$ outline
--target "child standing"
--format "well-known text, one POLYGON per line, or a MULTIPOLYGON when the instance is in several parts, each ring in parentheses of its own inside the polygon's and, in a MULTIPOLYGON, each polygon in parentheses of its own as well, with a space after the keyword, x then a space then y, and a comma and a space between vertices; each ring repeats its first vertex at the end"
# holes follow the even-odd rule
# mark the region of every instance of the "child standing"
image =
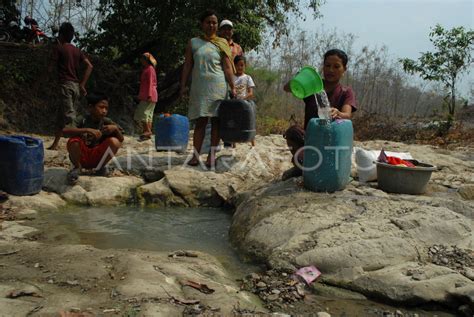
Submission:
POLYGON ((68 183, 73 186, 77 181, 82 168, 91 169, 96 169, 96 175, 107 176, 107 170, 105 166, 116 153, 121 146, 124 139, 121 127, 114 123, 111 119, 106 117, 109 108, 108 97, 102 94, 88 95, 88 115, 83 117, 79 116, 70 124, 65 127, 62 131, 69 139, 67 146, 70 159, 74 167, 67 175, 68 183))
POLYGON ((134 119, 137 123, 141 124, 143 128, 143 132, 139 139, 140 141, 151 140, 153 115, 155 106, 158 99, 156 71, 155 72, 156 60, 150 53, 147 52, 142 55, 140 60, 143 67, 140 80, 139 98, 140 102, 135 112, 134 119))
POLYGON ((60 106, 57 113, 57 129, 55 134, 55 138, 52 145, 47 149, 56 150, 64 127, 69 124, 75 119, 76 113, 76 105, 81 94, 86 96, 87 92, 85 86, 91 74, 93 67, 91 63, 81 50, 74 46, 71 42, 74 36, 74 28, 70 22, 65 22, 61 24, 59 31, 59 44, 54 48, 52 56, 52 61, 48 70, 50 74, 55 63, 58 71, 60 86, 60 106), (81 64, 83 64, 87 67, 81 81, 78 74, 81 64))
MULTIPOLYGON (((239 55, 234 58, 234 63, 236 70, 235 78, 234 82, 236 89, 236 94, 235 98, 245 100, 249 102, 253 103, 254 96, 253 91, 255 87, 254 81, 251 76, 245 74, 246 63, 245 56, 239 55)), ((255 146, 255 141, 254 138, 251 142, 252 146, 255 146)))

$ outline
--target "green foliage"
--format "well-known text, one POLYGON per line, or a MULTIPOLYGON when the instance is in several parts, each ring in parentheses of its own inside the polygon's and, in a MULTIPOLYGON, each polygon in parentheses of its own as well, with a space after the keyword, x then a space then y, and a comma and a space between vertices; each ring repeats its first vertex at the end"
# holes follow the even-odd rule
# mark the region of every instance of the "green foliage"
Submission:
POLYGON ((433 28, 429 35, 431 41, 435 47, 435 51, 422 53, 417 61, 406 58, 400 60, 405 71, 412 74, 418 73, 425 80, 441 82, 449 91, 448 113, 451 118, 454 116, 456 104, 456 86, 459 75, 464 72, 468 72, 469 68, 473 61, 472 53, 474 46, 474 31, 470 30, 465 30, 464 27, 455 27, 450 30, 445 29, 439 24, 433 28))
POLYGON ((29 72, 25 71, 25 68, 21 59, 15 58, 17 59, 12 59, 4 64, 0 65, 0 78, 2 82, 8 86, 11 84, 23 84, 33 80, 34 76, 33 71, 29 72))
POLYGON ((217 11, 219 19, 231 19, 235 24, 235 32, 242 46, 246 50, 254 49, 262 40, 261 35, 267 25, 275 30, 275 35, 284 34, 289 29, 288 20, 291 13, 301 15, 300 7, 303 3, 314 10, 315 15, 319 14, 318 8, 325 0, 313 0, 309 1, 295 0, 273 0, 269 1, 255 0, 230 0, 226 1, 210 0, 185 0, 167 1, 133 0, 122 1, 116 0, 103 0, 101 4, 99 10, 103 17, 98 29, 90 32, 79 40, 82 46, 92 53, 97 53, 104 57, 113 59, 120 63, 132 63, 142 51, 150 51, 157 57, 159 69, 165 72, 175 67, 183 58, 185 48, 189 39, 200 34, 198 19, 199 14, 208 8, 213 8, 217 11))
POLYGON ((262 84, 263 82, 266 86, 270 86, 280 79, 281 73, 279 72, 264 68, 255 68, 249 67, 247 68, 246 69, 246 73, 255 78, 262 84))
POLYGON ((179 99, 167 108, 167 112, 174 114, 178 114, 182 115, 187 116, 189 99, 179 99))
POLYGON ((256 120, 257 128, 257 133, 260 135, 278 134, 282 134, 288 129, 290 125, 288 121, 269 116, 257 116, 257 122, 256 120))

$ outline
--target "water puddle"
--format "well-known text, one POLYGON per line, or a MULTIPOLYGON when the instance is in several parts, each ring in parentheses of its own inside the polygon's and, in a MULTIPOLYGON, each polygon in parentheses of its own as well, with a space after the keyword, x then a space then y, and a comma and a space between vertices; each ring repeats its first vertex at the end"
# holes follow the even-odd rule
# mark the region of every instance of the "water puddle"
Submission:
POLYGON ((144 208, 129 206, 121 207, 69 207, 61 211, 41 213, 35 226, 41 229, 46 243, 67 244, 88 244, 100 249, 137 249, 153 251, 196 250, 213 255, 229 270, 246 274, 257 269, 255 266, 242 262, 232 248, 228 238, 228 233, 231 222, 232 214, 223 210, 212 208, 144 208))

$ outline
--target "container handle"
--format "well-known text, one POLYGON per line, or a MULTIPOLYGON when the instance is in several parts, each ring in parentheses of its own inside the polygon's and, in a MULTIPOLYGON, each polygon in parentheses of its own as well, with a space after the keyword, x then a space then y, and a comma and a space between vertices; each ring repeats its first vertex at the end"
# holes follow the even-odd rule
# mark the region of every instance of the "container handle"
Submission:
POLYGON ((34 138, 28 137, 24 137, 24 141, 26 146, 29 147, 35 147, 39 146, 40 142, 39 140, 34 138))

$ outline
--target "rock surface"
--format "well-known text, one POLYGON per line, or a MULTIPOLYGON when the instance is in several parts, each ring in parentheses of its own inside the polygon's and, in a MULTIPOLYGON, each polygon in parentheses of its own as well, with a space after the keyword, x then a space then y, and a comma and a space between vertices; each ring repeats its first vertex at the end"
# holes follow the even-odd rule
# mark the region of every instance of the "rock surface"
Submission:
MULTIPOLYGON (((235 206, 236 210, 230 233, 232 241, 242 252, 266 263, 278 271, 292 273, 298 267, 316 265, 324 273, 318 280, 330 287, 341 287, 351 291, 347 296, 372 296, 406 304, 436 303, 464 311, 472 310, 474 289, 473 274, 474 164, 470 149, 446 150, 433 147, 380 141, 363 142, 356 145, 369 149, 409 152, 417 159, 437 166, 425 194, 416 196, 388 194, 378 189, 375 183, 363 184, 353 180, 344 191, 333 193, 316 193, 308 191, 302 186, 302 177, 280 182, 280 175, 292 165, 284 139, 279 136, 257 137, 257 146, 253 149, 247 144, 238 144, 236 149, 224 149, 219 153, 215 171, 209 171, 205 166, 189 167, 183 164, 190 158, 183 154, 156 152, 151 141, 140 143, 128 137, 125 148, 120 150, 117 159, 109 164, 116 169, 110 178, 81 175, 78 184, 72 187, 66 184, 66 176, 69 165, 64 149, 60 151, 45 151, 46 168, 44 190, 35 196, 18 197, 12 196, 2 205, 11 208, 36 211, 61 209, 69 203, 84 205, 121 205, 132 201, 142 205, 161 206, 235 206)), ((68 246, 51 248, 59 254, 47 253, 53 260, 65 266, 57 272, 79 272, 61 280, 53 274, 45 273, 41 280, 47 290, 64 284, 73 289, 81 273, 58 257, 60 253, 76 258, 84 257, 91 266, 103 265, 94 273, 101 278, 112 272, 113 280, 124 271, 125 282, 115 284, 109 291, 122 296, 129 302, 110 308, 122 310, 140 308, 145 314, 210 313, 217 307, 228 313, 234 300, 251 303, 252 299, 234 291, 236 285, 226 279, 219 266, 207 255, 200 255, 199 260, 186 258, 174 263, 157 253, 116 251, 123 259, 112 264, 113 270, 102 270, 109 265, 96 259, 113 253, 92 249, 68 246), (204 282, 210 287, 219 289, 210 301, 181 283, 181 275, 204 282), (189 299, 199 300, 199 304, 189 305, 189 299), (131 270, 127 263, 137 266, 137 272, 131 270), (170 297, 159 285, 165 285, 170 297), (93 263, 89 253, 98 261, 93 263), (146 285, 139 290, 140 283, 146 285)), ((1 229, 9 238, 2 241, 10 246, 16 241, 34 233, 23 223, 10 223, 1 229)), ((107 301, 102 293, 97 297, 74 292, 74 302, 84 312, 90 306, 98 307, 107 301)), ((278 300, 284 291, 266 286, 263 293, 268 301, 278 300)), ((25 243, 25 250, 43 252, 46 248, 37 243, 34 247, 25 243)), ((53 302, 63 304, 69 295, 55 294, 53 302)), ((11 310, 17 303, 3 300, 0 304, 11 310)), ((89 289, 94 285, 92 274, 85 274, 89 289)), ((39 261, 25 265, 34 267, 39 261)), ((30 309, 37 307, 24 304, 30 309)))
POLYGON ((328 284, 343 287, 370 296, 374 296, 412 305, 434 302, 455 306, 460 304, 450 295, 462 286, 464 293, 474 292, 474 282, 466 276, 471 272, 462 266, 472 266, 474 243, 473 222, 474 206, 466 189, 474 185, 474 163, 465 152, 449 152, 426 146, 413 146, 388 142, 368 142, 361 145, 371 149, 384 148, 391 151, 410 152, 414 157, 437 166, 439 170, 433 174, 429 191, 424 195, 415 196, 386 194, 371 184, 361 184, 354 181, 343 191, 330 194, 309 192, 303 188, 302 177, 272 184, 248 194, 247 198, 238 202, 230 233, 232 241, 244 252, 267 263, 273 268, 291 271, 304 266, 315 265, 323 272, 322 281, 328 284), (447 257, 434 261, 430 250, 434 245, 459 250, 465 255, 457 262, 447 257))
MULTIPOLYGON (((9 279, 1 278, 0 295, 0 316, 25 316, 37 311, 42 316, 55 316, 62 312, 88 313, 94 316, 101 316, 107 313, 120 313, 126 315, 141 313, 145 316, 171 316, 180 315, 191 306, 202 313, 218 312, 223 315, 232 315, 233 308, 238 306, 249 309, 254 309, 261 306, 255 296, 240 290, 233 280, 227 276, 223 267, 216 259, 203 253, 196 253, 197 257, 191 258, 170 258, 166 253, 137 251, 100 250, 87 246, 73 245, 41 247, 37 242, 21 242, 16 244, 16 253, 2 257, 2 276, 9 279), (205 284, 215 292, 211 294, 205 294, 186 285, 186 280, 205 284), (27 293, 28 295, 12 299, 4 299, 12 291, 27 293), (30 279, 35 283, 23 282, 25 278, 30 279)), ((10 245, 0 242, 0 251, 9 250, 10 245)))
POLYGON ((152 204, 164 206, 187 206, 193 207, 202 206, 218 207, 230 203, 237 194, 263 186, 279 178, 283 171, 290 167, 290 156, 286 150, 285 141, 279 136, 257 139, 258 146, 253 148, 246 144, 240 144, 234 149, 224 149, 218 155, 215 170, 210 170, 203 164, 197 167, 191 167, 183 165, 187 158, 180 158, 173 154, 158 152, 152 155, 165 156, 160 159, 150 160, 150 156, 144 156, 140 159, 134 158, 142 167, 144 162, 153 162, 141 170, 133 167, 127 171, 134 173, 155 173, 159 173, 164 176, 156 182, 142 186, 138 188, 138 198, 142 204, 152 204))
POLYGON ((101 205, 107 205, 111 206, 124 204, 133 197, 133 193, 136 188, 145 183, 142 179, 135 176, 103 177, 81 175, 76 185, 70 187, 67 183, 67 176, 68 170, 64 168, 51 168, 45 170, 45 178, 43 188, 45 190, 59 194, 68 203, 96 206, 101 205))
POLYGON ((284 139, 279 136, 257 138, 258 146, 253 148, 246 144, 240 144, 234 149, 225 149, 220 152, 214 171, 209 169, 203 164, 193 169, 184 163, 190 158, 188 154, 180 154, 173 152, 157 152, 150 141, 141 143, 132 138, 126 138, 125 145, 108 165, 117 172, 111 177, 107 178, 83 175, 79 176, 79 182, 73 187, 67 185, 67 171, 64 155, 61 151, 46 151, 46 166, 54 166, 45 168, 44 191, 58 193, 66 202, 85 205, 119 205, 137 198, 142 205, 169 206, 205 206, 218 207, 229 203, 235 194, 260 187, 279 178, 283 171, 290 167, 290 158, 284 139))

